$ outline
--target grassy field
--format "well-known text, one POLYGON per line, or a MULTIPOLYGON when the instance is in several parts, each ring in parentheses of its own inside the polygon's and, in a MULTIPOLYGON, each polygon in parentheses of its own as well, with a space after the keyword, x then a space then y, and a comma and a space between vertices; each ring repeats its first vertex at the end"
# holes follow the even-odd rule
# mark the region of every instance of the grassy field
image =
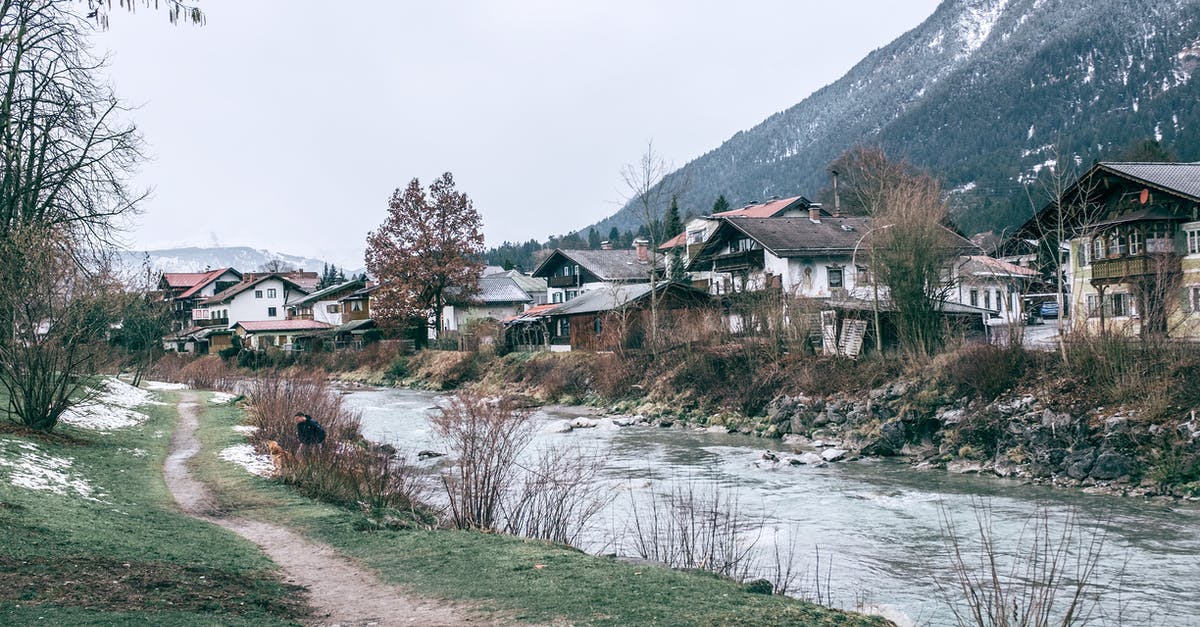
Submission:
POLYGON ((161 472, 176 418, 173 406, 155 405, 140 408, 150 416, 146 423, 106 434, 60 426, 50 438, 25 432, 8 423, 0 423, 0 574, 0 624, 119 625, 289 625, 304 617, 304 609, 294 601, 294 591, 280 581, 271 563, 252 544, 216 526, 194 520, 176 512, 161 472), (57 489, 30 489, 14 483, 34 484, 57 489), (48 467, 49 473, 28 470, 48 467))
POLYGON ((453 531, 367 531, 361 515, 300 497, 283 485, 251 475, 217 458, 215 452, 244 439, 230 428, 242 419, 241 410, 231 407, 207 407, 201 421, 200 435, 204 448, 192 467, 202 479, 215 487, 222 506, 233 513, 294 526, 375 568, 388 581, 408 586, 422 595, 459 601, 519 622, 607 625, 884 625, 885 621, 835 611, 783 597, 752 594, 735 582, 700 573, 685 573, 654 566, 636 566, 606 558, 595 558, 565 546, 496 535, 453 531))

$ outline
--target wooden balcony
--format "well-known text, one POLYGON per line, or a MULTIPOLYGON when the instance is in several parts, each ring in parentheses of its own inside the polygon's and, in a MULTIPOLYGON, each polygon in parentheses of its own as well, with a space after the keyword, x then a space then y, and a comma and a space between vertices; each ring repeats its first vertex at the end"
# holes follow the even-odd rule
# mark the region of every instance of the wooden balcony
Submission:
POLYGON ((1093 261, 1091 280, 1093 284, 1113 284, 1157 276, 1167 276, 1181 272, 1181 257, 1176 254, 1150 254, 1136 256, 1097 260, 1093 261))
POLYGON ((556 288, 575 287, 579 285, 579 275, 572 275, 568 276, 552 276, 547 279, 548 287, 556 288))
POLYGON ((717 272, 729 272, 759 269, 764 268, 764 254, 762 249, 753 249, 735 253, 731 253, 717 256, 713 258, 713 270, 717 272))
POLYGON ((229 323, 229 318, 204 318, 202 319, 198 319, 193 321, 196 327, 215 327, 213 326, 227 327, 229 323))

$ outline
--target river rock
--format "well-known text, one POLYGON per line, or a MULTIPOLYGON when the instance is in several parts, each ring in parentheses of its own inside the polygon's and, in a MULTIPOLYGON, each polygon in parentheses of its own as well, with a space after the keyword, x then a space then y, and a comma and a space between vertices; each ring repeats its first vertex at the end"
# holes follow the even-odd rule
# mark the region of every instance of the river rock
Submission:
POLYGON ((798 457, 798 459, 802 464, 811 465, 819 465, 825 463, 821 455, 811 452, 805 452, 798 457))
POLYGON ((780 459, 776 453, 772 451, 765 451, 762 455, 762 460, 774 463, 780 462, 780 459))
POLYGON ((1128 459, 1121 455, 1113 451, 1105 451, 1097 457, 1089 475, 1094 479, 1101 480, 1114 480, 1129 475, 1132 469, 1132 465, 1128 459))
POLYGON ((977 474, 982 471, 983 466, 979 461, 963 460, 955 460, 947 463, 946 468, 948 472, 959 474, 977 474))
POLYGON ((596 427, 598 421, 584 417, 580 417, 572 420, 571 419, 570 426, 575 429, 592 428, 596 427))
POLYGON ((622 427, 616 423, 613 419, 605 417, 603 418, 595 419, 595 429, 602 431, 611 431, 618 430, 622 427))
POLYGON ((567 433, 572 431, 571 421, 565 420, 557 420, 549 422, 543 427, 542 432, 547 433, 567 433))
POLYGON ((784 434, 782 439, 783 443, 792 446, 806 446, 811 444, 811 441, 806 436, 794 433, 784 434))
POLYGON ((708 433, 720 434, 724 434, 729 433, 729 428, 723 425, 714 425, 707 427, 704 431, 708 433))
POLYGON ((966 418, 966 410, 960 408, 958 409, 948 409, 939 413, 938 418, 946 425, 953 425, 958 424, 966 418))
POLYGON ((1063 463, 1065 467, 1067 476, 1073 479, 1080 480, 1087 478, 1094 464, 1095 456, 1095 450, 1091 448, 1086 448, 1069 454, 1064 460, 1063 463))
POLYGON ((610 419, 616 426, 622 427, 631 426, 638 423, 637 417, 633 416, 621 415, 623 416, 615 416, 610 419))
POLYGON ((846 456, 847 452, 846 450, 835 448, 830 448, 823 451, 820 456, 824 461, 831 462, 841 460, 846 456))

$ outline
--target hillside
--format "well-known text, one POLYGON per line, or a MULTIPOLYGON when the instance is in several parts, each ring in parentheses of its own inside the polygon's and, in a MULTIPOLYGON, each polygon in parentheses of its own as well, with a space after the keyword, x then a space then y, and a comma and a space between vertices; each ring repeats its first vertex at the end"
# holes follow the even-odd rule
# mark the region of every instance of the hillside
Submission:
MULTIPOLYGON (((241 246, 237 247, 189 247, 141 251, 122 251, 119 255, 121 265, 129 272, 140 274, 147 257, 153 272, 195 272, 207 268, 232 267, 244 272, 259 270, 274 262, 278 262, 292 269, 320 272, 327 262, 319 259, 241 246)), ((343 268, 347 276, 365 272, 365 268, 343 268)))
MULTIPOLYGON (((859 62, 846 75, 792 107, 733 137, 669 176, 689 181, 679 203, 685 212, 704 213, 722 192, 734 206, 774 195, 818 195, 827 184, 827 165, 846 149, 863 144, 880 145, 893 155, 905 157, 943 177, 955 193, 956 218, 967 232, 1009 227, 1024 220, 1031 212, 1023 184, 1040 200, 1036 179, 1046 174, 1056 144, 1079 164, 1120 154, 1136 141, 1154 137, 1179 160, 1200 160, 1200 126, 1195 105, 1200 95, 1193 74, 1200 64, 1200 3, 1187 0, 945 0, 925 22, 859 62)), ((594 226, 599 230, 636 228, 641 219, 628 206, 594 226)), ((796 72, 804 72, 802 58, 796 72)))

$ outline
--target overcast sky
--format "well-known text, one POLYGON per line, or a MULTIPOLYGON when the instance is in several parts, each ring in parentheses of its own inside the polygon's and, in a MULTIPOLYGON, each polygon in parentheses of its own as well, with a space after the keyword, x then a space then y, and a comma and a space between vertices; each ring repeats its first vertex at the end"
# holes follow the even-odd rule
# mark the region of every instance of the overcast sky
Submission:
POLYGON ((113 10, 110 30, 95 36, 100 51, 110 51, 110 78, 147 140, 150 159, 141 169, 137 184, 154 190, 127 239, 137 249, 192 245, 241 245, 327 259, 352 267, 360 266, 365 235, 383 220, 390 193, 416 176, 425 183, 450 170, 482 215, 488 245, 569 232, 613 213, 623 198, 619 169, 639 157, 649 139, 671 163, 682 165, 841 76, 862 57, 920 23, 936 7, 937 0, 741 1, 680 0, 377 2, 203 0, 207 26, 170 26, 162 12, 113 10))

